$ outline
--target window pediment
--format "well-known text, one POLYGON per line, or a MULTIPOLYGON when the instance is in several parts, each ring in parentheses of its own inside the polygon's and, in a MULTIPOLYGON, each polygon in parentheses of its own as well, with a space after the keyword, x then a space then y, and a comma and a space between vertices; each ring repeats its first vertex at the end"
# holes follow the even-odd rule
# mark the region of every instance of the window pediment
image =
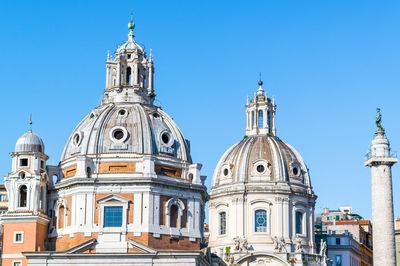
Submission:
POLYGON ((128 199, 117 195, 112 194, 107 196, 97 200, 97 201, 99 204, 110 203, 129 203, 131 200, 128 199))

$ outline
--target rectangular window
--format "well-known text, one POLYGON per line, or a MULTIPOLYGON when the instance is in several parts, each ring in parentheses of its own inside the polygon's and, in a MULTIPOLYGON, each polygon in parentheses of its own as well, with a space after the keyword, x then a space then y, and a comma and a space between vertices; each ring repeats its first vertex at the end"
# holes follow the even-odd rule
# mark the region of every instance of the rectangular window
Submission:
POLYGON ((22 266, 22 262, 20 261, 14 261, 13 264, 13 266, 22 266))
POLYGON ((42 159, 40 163, 40 168, 43 169, 44 169, 44 162, 42 159))
POLYGON ((14 243, 18 244, 19 243, 23 243, 24 241, 24 236, 23 232, 14 232, 14 243))
POLYGON ((341 255, 336 255, 336 266, 342 266, 342 262, 341 255))
POLYGON ((340 238, 336 238, 336 245, 341 245, 341 239, 340 238))
POLYGON ((303 234, 303 213, 299 212, 296 212, 295 216, 296 224, 296 233, 299 234, 303 234))
POLYGON ((340 220, 340 218, 338 214, 336 217, 336 220, 340 220))
POLYGON ((264 210, 258 210, 256 211, 255 212, 255 232, 267 232, 267 218, 266 211, 264 210))
POLYGON ((219 234, 222 235, 226 234, 226 214, 227 213, 223 212, 219 214, 220 218, 219 216, 220 223, 219 234))
POLYGON ((28 158, 21 158, 20 161, 20 167, 27 167, 28 165, 28 158))
POLYGON ((104 227, 121 227, 122 225, 122 206, 114 206, 110 207, 104 207, 104 227))
POLYGON ((3 202, 8 200, 7 194, 0 194, 0 201, 3 202))

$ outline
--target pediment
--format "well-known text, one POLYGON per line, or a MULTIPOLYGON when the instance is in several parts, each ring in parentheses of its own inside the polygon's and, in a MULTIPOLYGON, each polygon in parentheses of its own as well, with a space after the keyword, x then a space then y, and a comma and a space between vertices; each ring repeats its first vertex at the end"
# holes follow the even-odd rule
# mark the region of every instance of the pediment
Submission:
POLYGON ((98 203, 129 203, 131 200, 128 199, 114 194, 112 194, 97 200, 98 203))

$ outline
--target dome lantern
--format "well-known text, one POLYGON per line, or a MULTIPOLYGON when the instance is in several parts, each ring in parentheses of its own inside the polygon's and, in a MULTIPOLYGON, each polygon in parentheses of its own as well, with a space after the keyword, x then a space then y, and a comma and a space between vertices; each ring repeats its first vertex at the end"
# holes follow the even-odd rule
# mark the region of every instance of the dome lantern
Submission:
POLYGON ((271 135, 276 136, 275 120, 275 116, 276 106, 272 100, 268 98, 262 87, 263 83, 261 77, 258 83, 259 87, 256 92, 255 96, 246 105, 247 124, 246 125, 246 136, 267 135, 271 135))
POLYGON ((152 56, 148 59, 145 51, 140 45, 135 42, 133 30, 135 27, 132 17, 128 25, 129 30, 128 39, 125 43, 118 47, 114 57, 107 55, 106 70, 106 86, 103 97, 102 103, 136 103, 153 104, 155 97, 153 86, 154 66, 152 56))

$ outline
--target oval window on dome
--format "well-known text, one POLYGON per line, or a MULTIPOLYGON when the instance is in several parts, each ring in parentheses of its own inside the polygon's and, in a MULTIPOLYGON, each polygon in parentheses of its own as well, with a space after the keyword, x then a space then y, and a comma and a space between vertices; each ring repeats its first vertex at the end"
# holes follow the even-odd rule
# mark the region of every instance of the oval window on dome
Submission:
POLYGON ((129 112, 125 109, 120 109, 118 112, 118 116, 126 116, 128 113, 129 112))
POLYGON ((224 176, 228 176, 229 172, 229 171, 226 167, 223 171, 224 176))
POLYGON ((256 169, 258 173, 263 173, 265 170, 265 166, 260 164, 260 165, 257 166, 256 169))
POLYGON ((128 137, 128 133, 126 129, 126 128, 118 126, 113 128, 112 128, 109 133, 109 136, 111 140, 115 143, 121 143, 125 141, 128 137))
POLYGON ((170 137, 168 133, 166 132, 164 132, 161 137, 162 140, 164 144, 168 144, 170 140, 170 137))
POLYGON ((117 140, 119 140, 123 139, 124 135, 124 132, 120 129, 116 129, 113 133, 113 137, 117 140))
POLYGON ((79 130, 78 132, 75 132, 72 138, 72 142, 74 146, 79 146, 81 144, 82 138, 82 134, 79 130))
POLYGON ((299 173, 299 171, 297 167, 294 167, 293 169, 293 173, 296 177, 299 173))
POLYGON ((73 138, 73 141, 74 145, 78 145, 80 140, 80 137, 78 133, 76 133, 73 138))

